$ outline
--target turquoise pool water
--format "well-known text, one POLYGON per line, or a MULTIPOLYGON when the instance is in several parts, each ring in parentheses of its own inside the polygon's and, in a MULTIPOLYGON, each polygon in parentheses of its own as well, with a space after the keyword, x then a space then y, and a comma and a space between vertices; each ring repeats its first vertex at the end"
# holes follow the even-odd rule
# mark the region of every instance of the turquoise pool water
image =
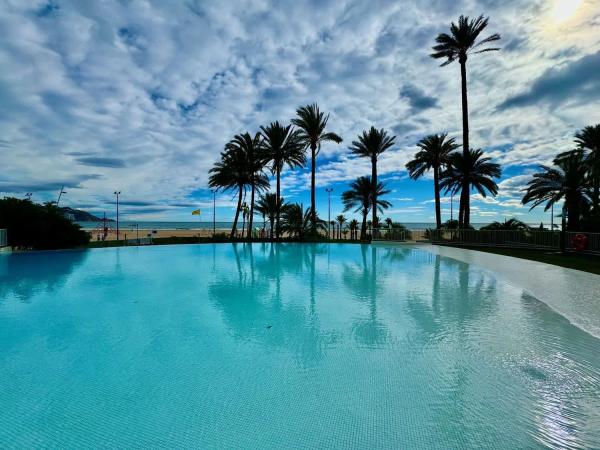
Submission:
POLYGON ((485 270, 417 249, 347 245, 257 244, 211 245, 108 249, 90 251, 0 255, 0 447, 5 448, 455 448, 600 448, 600 341, 577 328, 537 300, 485 270))

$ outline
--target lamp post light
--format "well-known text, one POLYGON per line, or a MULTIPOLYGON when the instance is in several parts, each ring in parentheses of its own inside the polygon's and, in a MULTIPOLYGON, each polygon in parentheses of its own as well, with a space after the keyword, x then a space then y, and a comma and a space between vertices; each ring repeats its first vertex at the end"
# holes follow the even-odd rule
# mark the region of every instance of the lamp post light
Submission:
POLYGON ((118 242, 119 240, 119 196, 121 193, 121 191, 114 191, 114 193, 113 193, 116 197, 116 201, 117 223, 117 227, 116 236, 118 242))
POLYGON ((331 217, 331 193, 333 192, 333 188, 326 188, 326 192, 328 193, 328 223, 327 234, 327 238, 330 239, 330 235, 331 217))
POLYGON ((58 198, 56 204, 57 208, 59 206, 60 200, 62 196, 62 195, 67 193, 68 192, 64 191, 64 185, 63 185, 60 190, 58 198))
POLYGON ((211 189, 211 191, 213 195, 213 239, 215 238, 216 232, 216 194, 217 190, 215 189, 211 189))

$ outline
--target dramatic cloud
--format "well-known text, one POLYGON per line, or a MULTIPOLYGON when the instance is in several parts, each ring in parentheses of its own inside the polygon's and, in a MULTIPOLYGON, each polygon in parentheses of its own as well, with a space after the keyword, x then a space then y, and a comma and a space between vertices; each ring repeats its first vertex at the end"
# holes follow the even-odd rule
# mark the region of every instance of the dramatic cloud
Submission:
POLYGON ((499 105, 498 110, 510 108, 535 105, 541 102, 547 102, 556 105, 564 102, 575 103, 586 103, 600 98, 600 56, 599 52, 548 70, 534 82, 528 91, 509 98, 499 105))
MULTIPOLYGON (((22 196, 31 191, 37 201, 53 200, 65 185, 64 204, 114 216, 114 190, 121 190, 122 213, 136 219, 190 220, 190 209, 212 209, 213 194, 207 188, 208 172, 225 144, 236 133, 255 130, 274 120, 289 122, 298 106, 316 101, 330 115, 329 128, 343 136, 343 144, 324 144, 318 158, 317 199, 320 211, 327 207, 326 187, 333 187, 332 212, 341 213, 340 195, 351 179, 370 173, 369 161, 349 156, 348 144, 372 124, 397 135, 396 146, 381 157, 379 172, 397 200, 390 214, 395 220, 422 222, 433 218, 432 187, 429 177, 416 182, 408 180, 404 166, 415 150, 415 142, 428 133, 446 132, 461 141, 460 71, 457 64, 442 68, 429 55, 435 37, 462 13, 490 15, 489 33, 502 33, 502 52, 474 55, 468 62, 471 145, 483 148, 506 168, 500 197, 473 211, 474 220, 520 212, 518 191, 511 183, 522 183, 538 163, 548 163, 556 153, 570 148, 575 130, 598 121, 600 43, 596 37, 600 17, 597 2, 585 0, 574 17, 557 24, 548 0, 465 0, 399 1, 387 0, 262 1, 241 0, 219 1, 105 0, 99 3, 70 0, 0 1, 0 67, 0 195, 22 196)), ((284 198, 309 205, 307 168, 283 173, 284 198)), ((219 193, 216 197, 218 218, 225 221, 233 216, 233 193, 219 193)), ((531 220, 539 222, 542 213, 534 212, 531 220)))

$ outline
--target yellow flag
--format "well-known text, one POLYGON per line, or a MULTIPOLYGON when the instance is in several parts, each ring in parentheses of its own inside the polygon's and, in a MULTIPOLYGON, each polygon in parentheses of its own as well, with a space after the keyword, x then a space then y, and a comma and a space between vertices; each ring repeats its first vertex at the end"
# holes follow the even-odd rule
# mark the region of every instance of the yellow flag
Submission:
POLYGON ((192 215, 200 215, 201 213, 200 209, 199 209, 192 211, 192 215))

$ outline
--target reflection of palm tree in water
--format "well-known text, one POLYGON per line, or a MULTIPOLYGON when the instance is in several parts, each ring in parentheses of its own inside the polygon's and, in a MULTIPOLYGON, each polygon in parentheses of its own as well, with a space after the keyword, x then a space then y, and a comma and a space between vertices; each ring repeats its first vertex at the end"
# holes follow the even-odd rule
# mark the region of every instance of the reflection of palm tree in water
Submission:
POLYGON ((369 313, 367 318, 357 319, 352 326, 352 334, 355 340, 360 344, 369 347, 379 347, 384 345, 387 341, 389 337, 389 332, 387 326, 378 319, 377 302, 379 293, 383 292, 383 287, 378 282, 378 247, 367 245, 361 245, 361 267, 347 265, 345 263, 342 276, 343 281, 356 298, 362 301, 367 300, 369 313), (368 262, 368 251, 370 247, 370 265, 368 262))
POLYGON ((221 312, 228 329, 232 331, 235 337, 243 341, 250 340, 259 342, 268 347, 285 348, 294 354, 304 366, 314 365, 323 358, 325 349, 337 340, 337 333, 322 330, 316 310, 316 255, 324 250, 319 246, 308 245, 262 244, 243 244, 243 248, 233 246, 235 265, 233 278, 224 271, 216 275, 220 278, 208 286, 209 297, 221 312), (298 301, 296 293, 290 290, 289 282, 285 277, 298 277, 300 282, 307 279, 307 270, 310 283, 310 302, 307 308, 298 301))
POLYGON ((435 255, 431 281, 432 285, 430 302, 426 294, 409 292, 407 300, 407 310, 409 314, 415 321, 421 330, 425 332, 424 339, 433 339, 450 332, 463 333, 466 329, 471 327, 473 322, 487 317, 496 310, 495 295, 495 280, 487 278, 482 272, 473 283, 471 278, 474 274, 469 264, 456 260, 435 255))

